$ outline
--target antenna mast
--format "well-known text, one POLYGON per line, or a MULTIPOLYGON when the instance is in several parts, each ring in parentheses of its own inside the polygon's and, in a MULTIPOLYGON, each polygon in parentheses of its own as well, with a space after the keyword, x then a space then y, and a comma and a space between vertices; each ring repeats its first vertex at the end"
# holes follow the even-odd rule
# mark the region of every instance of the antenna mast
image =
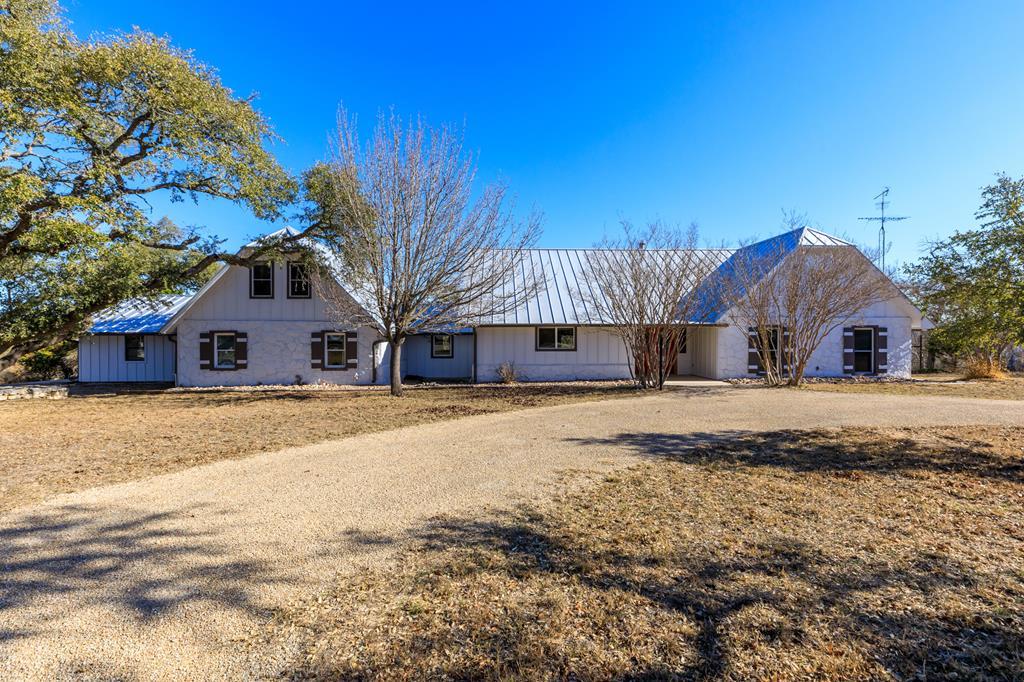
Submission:
POLYGON ((885 270, 885 255, 887 244, 885 226, 887 221, 900 221, 908 219, 908 216, 885 216, 885 207, 891 202, 887 201, 887 197, 890 191, 890 187, 885 187, 882 192, 875 196, 876 206, 880 211, 880 216, 870 217, 861 217, 860 220, 877 222, 881 223, 878 236, 879 256, 881 260, 881 268, 884 273, 885 270))

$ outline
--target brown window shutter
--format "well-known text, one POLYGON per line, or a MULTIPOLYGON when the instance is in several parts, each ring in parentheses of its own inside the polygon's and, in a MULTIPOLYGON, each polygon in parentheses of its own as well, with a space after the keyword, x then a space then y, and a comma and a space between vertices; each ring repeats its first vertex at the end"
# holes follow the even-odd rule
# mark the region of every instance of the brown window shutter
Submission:
POLYGON ((357 332, 351 331, 346 333, 346 364, 349 369, 355 369, 358 365, 358 355, 357 332))
POLYGON ((755 374, 763 373, 764 369, 757 348, 757 329, 750 327, 747 334, 748 342, 748 373, 755 374))
POLYGON ((248 365, 247 348, 247 333, 243 332, 235 331, 235 364, 234 369, 246 369, 248 365))
POLYGON ((199 368, 208 370, 212 369, 213 349, 210 332, 201 332, 199 335, 199 368))
POLYGON ((888 372, 887 333, 887 327, 875 327, 874 341, 875 351, 874 366, 876 374, 884 374, 888 372))
POLYGON ((324 338, 323 331, 311 332, 311 369, 323 369, 324 338))
POLYGON ((853 327, 843 327, 843 373, 851 375, 854 373, 854 332, 853 327))

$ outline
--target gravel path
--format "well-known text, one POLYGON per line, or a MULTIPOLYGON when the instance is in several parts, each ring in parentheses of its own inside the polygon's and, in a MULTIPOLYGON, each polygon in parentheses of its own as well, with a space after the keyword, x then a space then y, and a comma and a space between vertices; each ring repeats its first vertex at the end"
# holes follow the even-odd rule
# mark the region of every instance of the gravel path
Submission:
POLYGON ((915 426, 970 424, 1024 424, 1021 402, 946 398, 853 395, 812 392, 694 388, 659 396, 536 409, 419 426, 208 465, 140 481, 66 495, 0 517, 0 677, 4 679, 250 679, 273 670, 274 662, 249 660, 238 642, 259 625, 270 609, 314 588, 336 572, 386 560, 406 535, 431 515, 506 505, 547 493, 565 472, 602 472, 652 455, 623 444, 616 437, 632 433, 629 443, 657 443, 657 434, 725 435, 729 432, 850 425, 915 426))

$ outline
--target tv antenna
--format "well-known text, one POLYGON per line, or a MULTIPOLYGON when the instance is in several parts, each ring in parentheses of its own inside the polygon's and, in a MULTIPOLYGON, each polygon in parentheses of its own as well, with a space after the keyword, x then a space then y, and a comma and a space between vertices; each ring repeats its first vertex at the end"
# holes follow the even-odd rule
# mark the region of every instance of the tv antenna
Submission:
POLYGON ((875 196, 876 206, 880 211, 880 216, 870 217, 861 217, 860 220, 876 222, 880 223, 878 238, 879 251, 881 262, 881 268, 884 273, 885 270, 885 252, 887 247, 885 226, 887 221, 900 221, 908 219, 908 216, 886 216, 885 212, 886 206, 890 203, 887 198, 891 188, 885 187, 882 192, 875 196))

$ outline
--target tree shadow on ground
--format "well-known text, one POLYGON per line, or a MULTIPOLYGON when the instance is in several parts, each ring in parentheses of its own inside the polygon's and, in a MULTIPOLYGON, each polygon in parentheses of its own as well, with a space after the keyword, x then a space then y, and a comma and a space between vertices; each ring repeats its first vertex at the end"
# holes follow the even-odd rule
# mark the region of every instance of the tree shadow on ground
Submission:
MULTIPOLYGON (((705 511, 679 500, 699 472, 715 471, 714 484, 728 485, 733 471, 775 467, 791 472, 890 474, 915 470, 1020 484, 1019 461, 988 454, 983 442, 961 441, 957 446, 926 446, 909 437, 889 443, 868 434, 857 444, 838 441, 834 432, 631 434, 580 443, 625 446, 657 458, 696 466, 665 469, 657 461, 549 506, 528 506, 483 518, 436 518, 411 534, 413 546, 396 569, 338 586, 333 616, 315 606, 306 614, 285 614, 282 623, 297 617, 320 653, 284 671, 291 678, 363 679, 415 677, 459 679, 980 679, 1024 679, 1024 574, 993 559, 979 560, 986 547, 972 546, 967 553, 945 552, 915 538, 902 539, 900 526, 877 530, 878 545, 864 544, 862 530, 896 518, 854 518, 794 524, 785 520, 800 509, 782 497, 768 494, 765 504, 776 504, 781 522, 757 526, 729 505, 705 511)), ((990 537, 986 541, 1019 544, 1019 539, 990 537)))
POLYGON ((989 443, 982 440, 957 438, 956 442, 925 442, 906 433, 897 437, 879 437, 870 430, 860 430, 860 438, 840 438, 837 430, 726 431, 686 433, 626 432, 610 437, 575 439, 568 441, 583 446, 611 446, 627 448, 638 454, 690 464, 781 468, 795 472, 835 473, 839 472, 890 473, 917 471, 945 474, 957 473, 1024 483, 1024 458, 1004 456, 993 451, 989 443))
POLYGON ((184 522, 188 517, 214 513, 200 505, 172 513, 133 512, 125 511, 114 514, 87 506, 72 505, 50 508, 27 515, 11 515, 0 528, 0 622, 12 623, 0 633, 0 640, 29 637, 50 628, 56 628, 78 608, 105 607, 124 613, 138 625, 149 623, 177 607, 197 602, 211 602, 230 609, 256 611, 251 588, 276 579, 267 577, 266 567, 259 562, 237 558, 237 550, 228 546, 218 532, 189 530, 184 522))

